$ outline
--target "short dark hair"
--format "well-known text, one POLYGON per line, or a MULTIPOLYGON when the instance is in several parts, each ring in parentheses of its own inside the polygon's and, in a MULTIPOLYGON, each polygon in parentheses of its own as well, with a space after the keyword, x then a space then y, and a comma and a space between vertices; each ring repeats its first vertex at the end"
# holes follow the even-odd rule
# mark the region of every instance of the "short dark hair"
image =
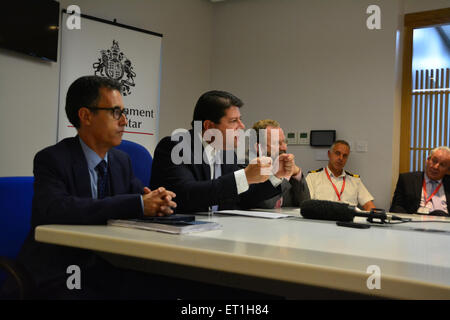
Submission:
POLYGON ((121 93, 121 84, 114 80, 105 77, 95 76, 82 76, 73 82, 69 88, 66 97, 66 104, 65 108, 67 117, 71 124, 78 129, 80 128, 80 120, 78 114, 78 110, 83 107, 93 107, 98 102, 99 96, 99 88, 107 88, 111 90, 117 90, 121 93))
POLYGON ((243 102, 238 98, 229 92, 214 90, 213 91, 209 91, 201 95, 197 102, 195 107, 193 116, 193 120, 191 124, 193 126, 195 121, 202 121, 209 120, 215 123, 219 123, 221 118, 225 115, 225 110, 233 106, 240 108, 243 106, 243 102))

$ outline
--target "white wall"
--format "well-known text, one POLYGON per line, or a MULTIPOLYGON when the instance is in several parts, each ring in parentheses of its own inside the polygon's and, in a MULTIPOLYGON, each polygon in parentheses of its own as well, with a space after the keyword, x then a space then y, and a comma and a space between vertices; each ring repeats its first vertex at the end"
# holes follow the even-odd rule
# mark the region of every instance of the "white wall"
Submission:
MULTIPOLYGON (((231 91, 243 99, 246 104, 242 110, 244 121, 249 128, 258 119, 275 118, 287 130, 337 129, 337 138, 352 141, 354 146, 358 140, 368 141, 368 153, 352 152, 347 165, 348 170, 361 175, 366 186, 376 199, 376 206, 387 207, 390 200, 393 171, 394 145, 398 145, 398 138, 394 141, 394 111, 397 107, 395 98, 396 82, 396 32, 400 15, 398 2, 390 0, 383 1, 269 0, 243 0, 223 2, 214 9, 214 33, 212 69, 212 81, 213 87, 231 91), (371 4, 379 4, 382 14, 382 30, 368 30, 366 26, 366 8, 371 4)), ((294 153, 303 170, 307 171, 323 167, 328 161, 314 161, 315 149, 308 146, 292 146, 288 149, 294 153)))
MULTIPOLYGON (((100 0, 92 1, 61 0, 61 8, 65 8, 72 3, 80 6, 82 13, 109 20, 116 18, 118 22, 163 34, 161 99, 160 104, 160 137, 170 134, 174 128, 188 127, 192 117, 193 105, 200 94, 209 88, 210 84, 212 40, 212 4, 205 0, 163 0, 141 1, 137 0, 117 1, 100 0)), ((32 160, 37 151, 56 142, 59 77, 59 64, 45 62, 20 54, 0 49, 0 108, 1 112, 0 123, 0 176, 32 175, 32 160)))

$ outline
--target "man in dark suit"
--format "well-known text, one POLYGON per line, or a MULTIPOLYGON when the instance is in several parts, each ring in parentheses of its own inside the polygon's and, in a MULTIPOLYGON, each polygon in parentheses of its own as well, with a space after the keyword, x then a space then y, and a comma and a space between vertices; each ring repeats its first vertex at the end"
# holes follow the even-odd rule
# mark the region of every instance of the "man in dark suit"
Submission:
MULTIPOLYGON (((309 191, 301 169, 294 163, 294 168, 291 176, 283 178, 281 185, 282 193, 269 199, 263 201, 258 204, 258 207, 263 208, 297 207, 299 207, 301 202, 310 199, 309 191)), ((282 129, 277 121, 270 119, 260 120, 253 125, 252 129, 256 131, 258 143, 254 146, 256 155, 260 150, 276 161, 276 159, 279 155, 287 153, 287 144, 283 129, 282 129)))
POLYGON ((178 134, 174 132, 171 137, 164 137, 156 147, 153 161, 151 186, 160 185, 174 191, 177 195, 177 212, 204 212, 209 210, 238 209, 243 209, 257 206, 260 201, 270 198, 280 193, 281 178, 291 174, 294 162, 285 155, 280 158, 281 165, 274 175, 264 170, 271 170, 271 164, 264 159, 257 159, 243 170, 238 166, 235 151, 239 134, 245 127, 241 120, 240 108, 244 105, 241 100, 228 92, 220 91, 210 91, 203 94, 199 99, 195 107, 192 124, 194 130, 185 130, 178 134), (182 141, 178 142, 181 137, 182 141))
POLYGON ((389 212, 406 213, 417 213, 441 215, 448 215, 448 201, 450 198, 450 150, 448 147, 439 147, 432 150, 426 161, 425 172, 413 172, 400 174, 394 194, 391 207, 389 212))
POLYGON ((151 191, 134 176, 128 155, 113 148, 121 143, 122 136, 127 121, 125 116, 120 84, 110 79, 92 76, 78 78, 69 88, 66 99, 66 112, 69 120, 77 130, 78 135, 64 140, 37 153, 34 160, 34 194, 32 212, 32 228, 18 256, 18 260, 31 275, 37 288, 36 298, 105 298, 108 290, 113 288, 106 283, 114 283, 120 286, 119 274, 109 264, 91 251, 41 243, 34 240, 34 230, 37 226, 45 224, 104 224, 110 219, 142 218, 144 216, 167 215, 173 213, 172 207, 177 205, 171 200, 176 194, 163 188, 151 191), (77 265, 81 271, 82 290, 69 290, 65 284, 68 277, 67 268, 72 265, 77 265))

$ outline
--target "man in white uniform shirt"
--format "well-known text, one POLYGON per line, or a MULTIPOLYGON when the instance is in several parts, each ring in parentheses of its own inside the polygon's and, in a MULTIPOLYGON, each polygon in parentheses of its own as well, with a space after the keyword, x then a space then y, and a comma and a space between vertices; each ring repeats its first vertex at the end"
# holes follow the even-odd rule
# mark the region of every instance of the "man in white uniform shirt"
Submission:
POLYGON ((310 194, 311 199, 322 200, 337 201, 361 206, 364 210, 369 211, 374 208, 373 197, 368 191, 362 182, 359 176, 344 170, 347 161, 350 153, 350 146, 345 140, 336 140, 333 144, 328 152, 329 163, 327 167, 312 171, 307 175, 306 180, 310 194))

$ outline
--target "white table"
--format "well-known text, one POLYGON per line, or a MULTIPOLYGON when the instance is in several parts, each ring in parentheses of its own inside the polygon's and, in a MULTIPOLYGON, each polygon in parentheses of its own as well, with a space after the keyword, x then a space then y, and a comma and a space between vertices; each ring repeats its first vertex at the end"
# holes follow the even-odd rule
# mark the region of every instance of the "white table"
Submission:
POLYGON ((114 254, 126 258, 122 260, 153 261, 175 266, 179 269, 185 267, 211 271, 211 277, 218 277, 215 283, 220 282, 220 272, 231 277, 235 275, 270 281, 267 283, 280 283, 292 287, 284 293, 283 285, 263 288, 267 292, 295 298, 295 286, 309 286, 385 298, 418 299, 450 299, 450 223, 424 223, 404 224, 395 229, 383 226, 361 229, 338 227, 335 223, 309 220, 299 218, 277 219, 267 219, 233 216, 217 216, 197 218, 203 220, 210 220, 221 224, 224 229, 185 235, 173 235, 149 231, 107 226, 47 225, 37 227, 35 237, 37 241, 88 249, 114 254), (377 266, 381 272, 381 288, 370 290, 367 285, 369 266, 377 266), (445 232, 411 231, 417 229, 440 230, 445 232))

